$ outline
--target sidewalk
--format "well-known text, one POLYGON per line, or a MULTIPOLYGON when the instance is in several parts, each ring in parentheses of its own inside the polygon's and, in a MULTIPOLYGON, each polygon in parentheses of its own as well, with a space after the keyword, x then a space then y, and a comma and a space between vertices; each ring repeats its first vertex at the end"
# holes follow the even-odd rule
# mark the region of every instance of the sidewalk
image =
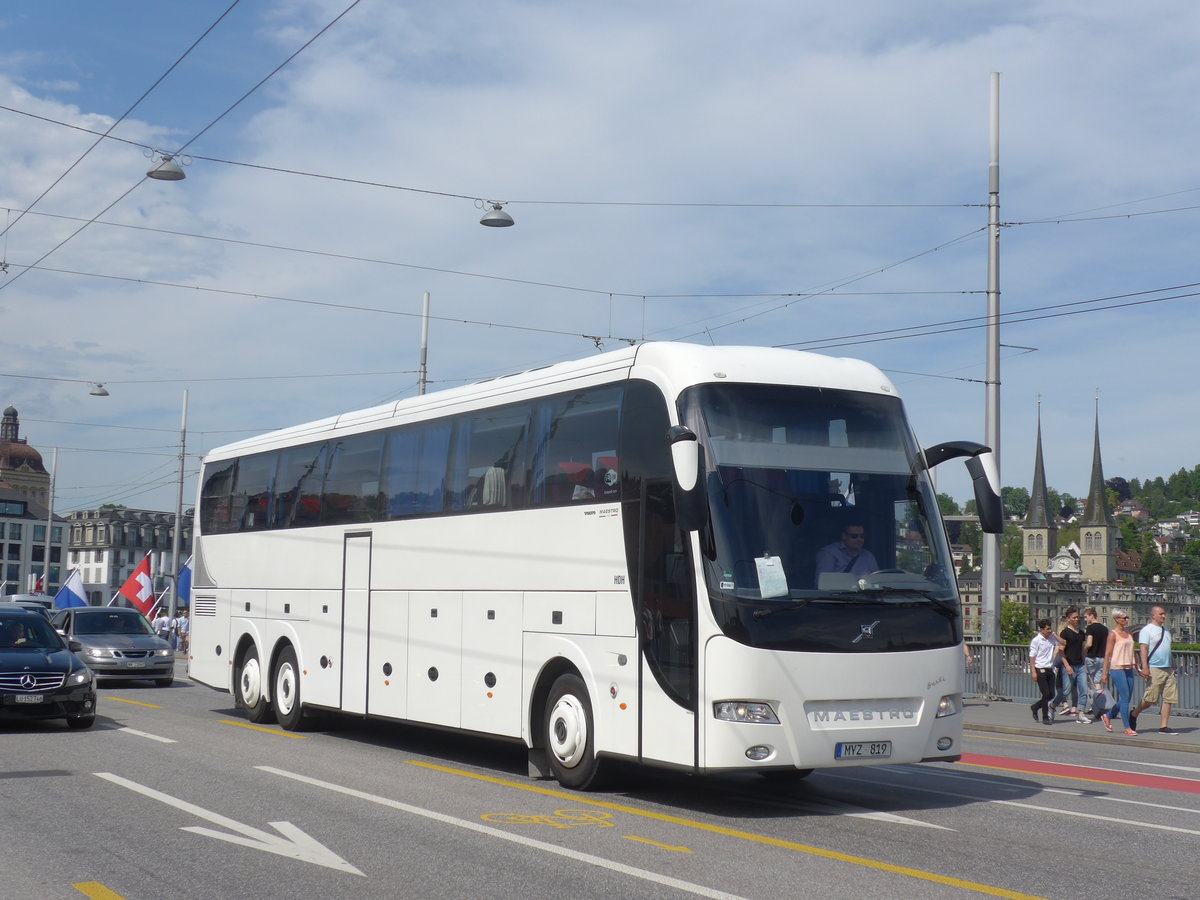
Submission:
POLYGON ((1200 753, 1200 719, 1172 715, 1169 722, 1178 735, 1162 735, 1157 732, 1161 720, 1157 706, 1147 709, 1138 718, 1138 733, 1136 737, 1122 735, 1123 727, 1119 719, 1113 721, 1113 732, 1107 733, 1099 719, 1088 725, 1078 724, 1073 716, 1060 718, 1048 726, 1032 720, 1029 701, 1000 701, 972 697, 964 699, 964 727, 967 732, 989 732, 1078 741, 1096 742, 1200 753))

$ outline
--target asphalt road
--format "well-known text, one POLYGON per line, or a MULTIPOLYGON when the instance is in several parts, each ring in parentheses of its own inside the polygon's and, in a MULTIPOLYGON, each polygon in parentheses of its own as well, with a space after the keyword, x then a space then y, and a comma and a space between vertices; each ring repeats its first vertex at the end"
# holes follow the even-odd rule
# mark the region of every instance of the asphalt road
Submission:
POLYGON ((621 898, 714 897, 938 898, 976 895, 1057 898, 1194 898, 1200 889, 1200 759, 1194 753, 971 731, 963 763, 863 768, 817 773, 803 782, 775 783, 751 775, 700 779, 648 770, 625 773, 611 791, 581 794, 527 778, 524 750, 510 744, 389 724, 353 722, 301 735, 249 725, 233 708, 230 697, 180 679, 169 690, 137 685, 101 688, 100 719, 92 731, 69 731, 62 723, 0 724, 0 896, 4 900, 217 898, 621 898))

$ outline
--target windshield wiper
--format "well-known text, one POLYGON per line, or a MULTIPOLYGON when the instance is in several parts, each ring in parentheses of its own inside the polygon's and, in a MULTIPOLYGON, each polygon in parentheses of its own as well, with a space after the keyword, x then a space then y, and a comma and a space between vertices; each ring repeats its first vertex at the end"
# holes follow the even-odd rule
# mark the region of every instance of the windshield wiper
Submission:
POLYGON ((779 612, 792 611, 805 607, 811 600, 805 599, 782 606, 769 608, 759 607, 753 611, 752 616, 757 619, 761 619, 779 612))

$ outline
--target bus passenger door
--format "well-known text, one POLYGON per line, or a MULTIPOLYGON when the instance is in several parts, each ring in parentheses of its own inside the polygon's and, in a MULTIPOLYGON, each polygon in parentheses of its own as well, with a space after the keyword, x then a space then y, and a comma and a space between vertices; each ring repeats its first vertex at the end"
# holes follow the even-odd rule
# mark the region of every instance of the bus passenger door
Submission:
POLYGON ((342 604, 341 683, 342 687, 341 708, 344 712, 366 714, 368 650, 368 636, 370 607, 371 533, 359 533, 345 535, 344 550, 342 604))

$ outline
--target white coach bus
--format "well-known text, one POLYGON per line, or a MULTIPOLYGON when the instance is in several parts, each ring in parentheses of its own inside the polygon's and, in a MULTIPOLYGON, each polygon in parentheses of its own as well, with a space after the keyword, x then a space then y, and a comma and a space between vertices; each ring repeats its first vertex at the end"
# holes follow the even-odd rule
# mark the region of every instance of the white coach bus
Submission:
POLYGON ((893 385, 868 363, 785 350, 650 343, 293 427, 216 449, 204 459, 194 550, 191 678, 231 693, 250 719, 298 730, 314 712, 392 719, 519 739, 529 748, 531 768, 576 789, 593 786, 607 759, 618 758, 701 773, 743 769, 797 775, 822 767, 957 759, 961 752, 962 628, 950 554, 927 468, 953 456, 967 457, 985 530, 999 530, 999 499, 989 449, 967 441, 919 449, 893 385), (843 566, 818 561, 856 543, 859 553, 843 566))

